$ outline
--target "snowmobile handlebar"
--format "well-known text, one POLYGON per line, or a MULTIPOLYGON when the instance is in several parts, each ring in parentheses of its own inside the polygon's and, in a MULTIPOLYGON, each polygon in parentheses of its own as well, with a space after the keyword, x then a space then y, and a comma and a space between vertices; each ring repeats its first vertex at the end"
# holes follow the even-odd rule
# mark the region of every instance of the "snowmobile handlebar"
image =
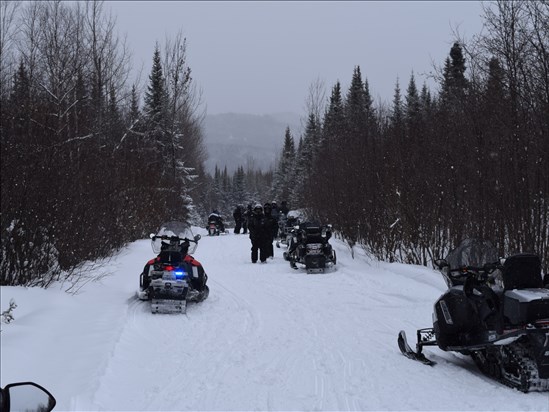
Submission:
POLYGON ((448 271, 449 276, 456 278, 464 278, 475 277, 481 281, 488 281, 492 278, 490 276, 496 269, 502 269, 502 267, 499 263, 487 263, 481 267, 471 266, 463 266, 459 268, 449 268, 448 271))
POLYGON ((190 239, 186 237, 182 238, 178 236, 158 235, 151 234, 150 238, 151 238, 152 242, 158 239, 163 240, 168 240, 176 242, 181 241, 191 242, 196 243, 202 238, 199 234, 195 235, 193 239, 190 239))

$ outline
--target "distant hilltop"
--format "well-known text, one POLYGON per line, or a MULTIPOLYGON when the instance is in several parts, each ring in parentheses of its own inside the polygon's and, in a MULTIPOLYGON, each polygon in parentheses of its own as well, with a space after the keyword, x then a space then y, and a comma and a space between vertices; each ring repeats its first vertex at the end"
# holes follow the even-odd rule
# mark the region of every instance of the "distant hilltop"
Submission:
POLYGON ((285 129, 289 126, 297 147, 302 128, 300 115, 288 112, 261 115, 238 113, 228 113, 207 115, 205 119, 205 143, 208 153, 208 158, 205 163, 207 172, 213 173, 216 164, 222 171, 226 166, 229 173, 233 173, 238 166, 250 166, 257 170, 267 171, 275 166, 274 162, 279 155, 284 141, 285 129))

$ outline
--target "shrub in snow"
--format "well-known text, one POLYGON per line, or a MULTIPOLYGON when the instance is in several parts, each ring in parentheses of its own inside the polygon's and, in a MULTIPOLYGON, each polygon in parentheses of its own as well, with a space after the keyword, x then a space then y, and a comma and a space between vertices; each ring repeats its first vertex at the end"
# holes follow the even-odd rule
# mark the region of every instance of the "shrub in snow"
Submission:
POLYGON ((13 313, 12 315, 13 310, 17 307, 17 305, 13 299, 10 299, 9 306, 9 308, 1 313, 0 315, 1 321, 8 324, 12 321, 14 320, 13 313))

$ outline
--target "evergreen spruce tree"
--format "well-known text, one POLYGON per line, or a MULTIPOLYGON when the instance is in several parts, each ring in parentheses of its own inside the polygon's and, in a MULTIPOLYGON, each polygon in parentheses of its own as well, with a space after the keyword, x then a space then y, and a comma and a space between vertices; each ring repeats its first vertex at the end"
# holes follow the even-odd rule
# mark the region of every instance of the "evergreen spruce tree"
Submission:
POLYGON ((444 103, 454 106, 459 102, 463 102, 468 85, 468 81, 465 77, 466 66, 462 48, 458 42, 455 42, 450 51, 450 57, 445 60, 445 65, 443 71, 442 88, 441 97, 444 103))
POLYGON ((132 85, 130 100, 130 110, 129 115, 130 125, 132 125, 138 120, 140 115, 139 104, 139 99, 135 84, 132 85))
POLYGON ((367 130, 368 116, 368 105, 367 98, 369 97, 366 93, 359 66, 356 66, 354 70, 350 87, 345 102, 345 112, 347 124, 347 130, 351 145, 356 145, 367 130))
POLYGON ((233 208, 239 205, 243 205, 247 199, 248 195, 246 189, 245 174, 243 166, 239 166, 236 170, 233 176, 232 204, 233 208))
POLYGON ((402 100, 400 87, 398 77, 397 79, 394 92, 393 100, 391 120, 393 127, 397 127, 402 124, 403 120, 403 115, 402 100))
POLYGON ((295 168, 295 144, 288 125, 285 131, 285 137, 283 146, 277 169, 273 181, 273 188, 272 192, 274 199, 287 200, 291 193, 293 184, 295 168))
POLYGON ((149 84, 144 99, 144 112, 147 117, 152 123, 157 125, 161 123, 164 115, 165 105, 165 95, 164 78, 159 47, 157 43, 154 51, 152 68, 149 77, 149 84))
MULTIPOLYGON (((421 108, 420 99, 415 81, 414 75, 412 72, 407 90, 405 111, 406 119, 410 133, 417 133, 417 129, 421 121, 421 108)), ((411 136, 416 138, 419 136, 411 136)))
POLYGON ((295 171, 295 181, 289 201, 295 208, 306 207, 310 201, 310 191, 316 189, 316 184, 317 180, 312 177, 313 165, 314 164, 315 150, 320 140, 321 128, 314 113, 310 112, 304 134, 300 140, 299 148, 296 154, 295 171))

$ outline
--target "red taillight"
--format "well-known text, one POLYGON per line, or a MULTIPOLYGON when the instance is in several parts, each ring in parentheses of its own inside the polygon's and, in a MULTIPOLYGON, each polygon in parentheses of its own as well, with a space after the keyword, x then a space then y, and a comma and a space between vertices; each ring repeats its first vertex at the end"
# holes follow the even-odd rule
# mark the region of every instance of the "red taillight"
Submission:
POLYGON ((173 271, 174 269, 174 267, 172 266, 166 266, 164 269, 164 270, 169 271, 173 271))

